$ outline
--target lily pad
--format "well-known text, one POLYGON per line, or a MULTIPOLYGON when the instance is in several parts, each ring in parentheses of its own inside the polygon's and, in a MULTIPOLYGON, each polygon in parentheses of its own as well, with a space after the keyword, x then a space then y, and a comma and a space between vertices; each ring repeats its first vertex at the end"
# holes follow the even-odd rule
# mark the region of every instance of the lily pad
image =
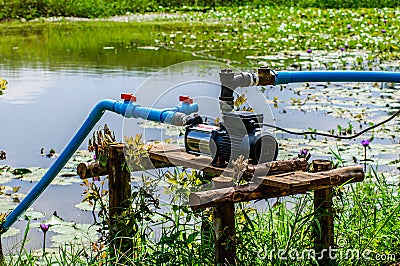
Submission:
POLYGON ((87 224, 74 224, 72 225, 57 225, 50 228, 53 232, 58 233, 51 238, 52 242, 56 245, 68 243, 69 244, 79 244, 83 245, 91 243, 97 241, 99 237, 99 233, 97 231, 100 227, 87 224))
POLYGON ((30 169, 26 168, 15 168, 17 169, 13 169, 11 172, 12 174, 17 175, 23 175, 32 173, 32 171, 30 169))
POLYGON ((62 177, 58 176, 53 180, 52 185, 66 186, 67 185, 78 184, 82 182, 82 180, 76 177, 62 177))
POLYGON ((8 229, 9 230, 0 236, 3 238, 5 238, 17 235, 21 233, 21 230, 13 227, 12 227, 8 229))
POLYGON ((42 212, 31 209, 29 209, 25 212, 24 217, 25 215, 25 219, 32 220, 36 220, 41 219, 45 217, 45 214, 42 212))
POLYGON ((61 225, 73 225, 73 222, 68 222, 64 221, 61 217, 58 216, 56 212, 54 212, 52 216, 51 216, 47 219, 41 222, 43 224, 49 224, 50 226, 61 225))
MULTIPOLYGON (((81 202, 75 205, 75 208, 77 208, 83 211, 93 211, 93 206, 88 203, 90 202, 86 201, 85 202, 81 202)), ((95 209, 95 211, 100 211, 100 207, 98 204, 95 209)))
POLYGON ((17 204, 13 202, 11 197, 6 197, 8 196, 1 195, 0 198, 0 213, 6 213, 10 211, 11 210, 13 210, 16 205, 17 204))
POLYGON ((0 184, 6 184, 10 182, 11 180, 12 182, 12 179, 8 177, 0 175, 0 184))

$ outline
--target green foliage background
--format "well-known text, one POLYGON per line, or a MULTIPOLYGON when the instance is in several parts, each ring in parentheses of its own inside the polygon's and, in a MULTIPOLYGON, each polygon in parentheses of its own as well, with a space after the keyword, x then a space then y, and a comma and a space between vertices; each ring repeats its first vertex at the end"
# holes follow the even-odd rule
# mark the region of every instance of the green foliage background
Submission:
POLYGON ((195 10, 202 11, 221 6, 231 6, 248 5, 256 8, 262 6, 268 6, 285 7, 294 6, 298 7, 335 8, 369 8, 400 7, 400 0, 380 0, 382 1, 368 0, 355 1, 349 0, 341 0, 337 1, 329 0, 301 0, 297 1, 291 0, 247 0, 241 1, 237 0, 231 1, 225 1, 219 0, 215 1, 207 0, 157 0, 149 0, 145 1, 137 0, 43 0, 2 0, 0 3, 0 20, 20 19, 21 18, 30 19, 42 17, 62 16, 85 17, 89 18, 100 17, 105 17, 117 15, 124 15, 128 13, 139 13, 156 11, 167 12, 195 10))

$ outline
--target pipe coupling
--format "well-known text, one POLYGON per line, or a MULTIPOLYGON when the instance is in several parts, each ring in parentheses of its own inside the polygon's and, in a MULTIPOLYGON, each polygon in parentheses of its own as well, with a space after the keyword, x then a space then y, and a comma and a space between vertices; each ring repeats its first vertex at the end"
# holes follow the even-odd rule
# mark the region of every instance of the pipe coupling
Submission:
POLYGON ((276 76, 275 74, 269 67, 263 66, 258 69, 257 72, 259 78, 258 85, 264 86, 269 85, 274 85, 276 80, 276 76))

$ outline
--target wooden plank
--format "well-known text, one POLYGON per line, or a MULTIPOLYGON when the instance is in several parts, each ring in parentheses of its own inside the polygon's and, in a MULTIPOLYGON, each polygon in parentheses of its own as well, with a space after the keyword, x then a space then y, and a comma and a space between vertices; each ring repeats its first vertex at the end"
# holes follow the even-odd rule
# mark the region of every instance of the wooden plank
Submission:
POLYGON ((307 180, 302 183, 297 180, 284 180, 285 176, 288 176, 283 174, 264 177, 262 185, 255 185, 255 184, 236 186, 232 187, 191 193, 189 201, 192 209, 195 209, 216 206, 230 202, 240 202, 254 200, 292 195, 314 190, 327 188, 336 185, 340 185, 346 183, 358 182, 364 180, 364 174, 361 166, 353 166, 317 173, 294 172, 293 175, 300 174, 306 176, 307 180), (273 186, 269 185, 271 182, 273 186))
POLYGON ((289 172, 291 173, 287 173, 276 175, 274 175, 262 177, 257 177, 262 180, 256 182, 266 186, 271 186, 283 189, 291 189, 295 186, 300 184, 302 183, 298 180, 292 180, 293 176, 298 172, 289 172))
POLYGON ((248 165, 246 170, 246 174, 247 173, 251 175, 262 176, 280 173, 281 172, 287 173, 288 172, 297 171, 301 171, 299 170, 305 171, 308 165, 308 163, 306 159, 302 158, 295 158, 290 160, 274 161, 256 165, 248 165))
POLYGON ((230 173, 232 172, 232 170, 223 168, 215 167, 211 165, 212 159, 211 157, 202 155, 198 156, 186 153, 185 148, 180 148, 176 145, 166 144, 157 144, 152 147, 149 153, 149 157, 153 160, 160 161, 173 164, 174 165, 192 168, 219 175, 224 171, 230 173))
POLYGON ((178 145, 172 144, 162 143, 159 143, 150 145, 152 147, 151 150, 153 152, 158 153, 163 152, 180 151, 185 151, 185 148, 178 145))
MULTIPOLYGON (((158 161, 200 170, 210 173, 218 175, 224 174, 225 175, 233 174, 233 170, 232 166, 225 167, 227 168, 211 166, 212 158, 208 156, 198 156, 186 153, 184 147, 180 147, 177 145, 161 143, 153 145, 149 153, 149 156, 152 161, 158 161)), ((291 160, 276 161, 255 165, 248 165, 243 174, 245 177, 250 178, 254 175, 264 176, 275 173, 300 170, 305 170, 308 164, 306 160, 302 158, 296 158, 291 160)))
POLYGON ((258 177, 263 185, 276 187, 284 189, 292 189, 296 187, 303 186, 312 186, 310 187, 333 185, 338 185, 347 181, 353 178, 359 178, 362 173, 362 166, 351 166, 318 173, 311 173, 299 171, 288 173, 276 175, 267 176, 263 177, 258 177), (342 175, 346 172, 345 176, 342 175))

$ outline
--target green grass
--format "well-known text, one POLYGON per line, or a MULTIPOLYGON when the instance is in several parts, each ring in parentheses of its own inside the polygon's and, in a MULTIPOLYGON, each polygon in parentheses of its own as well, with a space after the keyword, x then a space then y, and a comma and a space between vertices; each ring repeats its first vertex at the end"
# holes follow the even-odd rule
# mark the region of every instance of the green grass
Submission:
POLYGON ((201 11, 208 10, 220 6, 237 6, 246 5, 257 8, 262 6, 285 7, 295 6, 305 8, 311 7, 322 8, 372 8, 399 7, 400 0, 385 0, 379 1, 365 0, 361 1, 341 0, 337 1, 305 0, 296 1, 290 0, 273 1, 269 0, 262 1, 260 0, 231 1, 191 0, 180 0, 168 1, 164 0, 158 1, 150 0, 146 1, 132 0, 117 0, 113 1, 99 0, 3 0, 0 4, 0 20, 19 19, 23 18, 30 19, 42 17, 61 16, 86 17, 90 18, 101 17, 105 17, 130 13, 157 11, 169 12, 194 10, 201 11))
MULTIPOLYGON (((6 257, 9 265, 35 265, 38 261, 46 265, 57 263, 63 265, 117 265, 122 262, 132 265, 212 265, 214 260, 212 233, 202 235, 200 231, 202 222, 210 223, 210 212, 201 213, 192 211, 188 208, 175 206, 161 216, 155 212, 150 217, 154 222, 136 220, 138 229, 132 239, 136 244, 132 253, 127 253, 112 255, 106 249, 94 251, 93 249, 79 250, 67 245, 60 247, 55 254, 48 254, 44 257, 40 254, 23 250, 18 254, 6 257), (158 226, 156 231, 149 226, 158 226)), ((391 262, 399 261, 400 239, 398 235, 400 228, 400 209, 398 185, 386 181, 385 177, 376 173, 371 169, 364 182, 344 186, 335 190, 334 197, 335 219, 335 241, 339 265, 386 265, 391 262), (360 252, 360 257, 355 256, 355 251, 360 252), (377 256, 386 258, 379 261, 377 256)), ((244 204, 236 204, 237 255, 239 265, 309 265, 314 261, 306 256, 313 247, 312 229, 314 222, 312 193, 299 196, 282 198, 274 204, 267 203, 265 208, 258 210, 250 208, 244 204)))

